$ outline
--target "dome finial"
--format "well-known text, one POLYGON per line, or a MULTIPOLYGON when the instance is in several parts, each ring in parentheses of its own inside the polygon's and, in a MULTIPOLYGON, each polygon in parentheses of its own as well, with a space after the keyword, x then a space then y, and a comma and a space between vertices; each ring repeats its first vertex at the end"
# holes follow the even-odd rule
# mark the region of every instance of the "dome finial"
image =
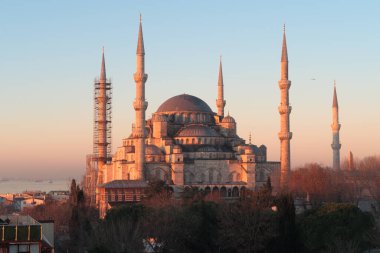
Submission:
POLYGON ((249 145, 253 144, 251 142, 252 139, 251 132, 249 132, 249 145))

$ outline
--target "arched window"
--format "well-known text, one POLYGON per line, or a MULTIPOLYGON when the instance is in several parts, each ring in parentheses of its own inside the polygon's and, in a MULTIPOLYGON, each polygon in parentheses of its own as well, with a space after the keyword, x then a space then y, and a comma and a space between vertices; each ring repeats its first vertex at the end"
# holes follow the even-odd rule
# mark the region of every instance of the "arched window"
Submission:
POLYGON ((230 189, 228 189, 227 194, 228 197, 232 197, 232 190, 230 189))
POLYGON ((211 188, 207 186, 205 189, 205 195, 207 195, 211 193, 211 188))
POLYGON ((238 187, 235 186, 232 191, 232 197, 239 197, 239 191, 238 187))
POLYGON ((223 198, 227 197, 227 191, 226 187, 223 186, 220 191, 220 197, 223 198))
POLYGON ((220 195, 218 187, 214 187, 212 191, 212 195, 214 198, 218 198, 220 196, 219 193, 220 195))
POLYGON ((244 198, 246 195, 246 189, 243 185, 243 187, 241 187, 240 192, 240 196, 244 198))

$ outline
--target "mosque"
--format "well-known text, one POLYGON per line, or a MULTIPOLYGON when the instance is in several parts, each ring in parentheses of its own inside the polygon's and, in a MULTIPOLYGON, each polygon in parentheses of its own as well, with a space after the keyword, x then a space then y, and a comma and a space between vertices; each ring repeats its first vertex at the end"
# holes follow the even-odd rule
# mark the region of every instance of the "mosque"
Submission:
POLYGON ((279 108, 281 119, 281 129, 278 135, 281 142, 281 161, 267 161, 267 149, 265 145, 255 145, 238 136, 237 123, 232 116, 224 112, 225 105, 222 61, 219 66, 219 75, 216 94, 216 113, 203 99, 187 94, 183 94, 172 97, 163 102, 153 114, 151 118, 146 119, 145 114, 148 104, 145 98, 145 86, 148 76, 145 72, 145 55, 142 25, 140 20, 138 37, 136 71, 134 75, 136 86, 136 95, 133 105, 135 112, 135 121, 130 135, 122 140, 122 144, 112 156, 107 151, 110 147, 107 114, 107 104, 110 98, 107 92, 110 83, 106 77, 105 59, 103 54, 100 79, 96 83, 99 91, 95 98, 97 102, 96 121, 96 132, 97 140, 95 144, 98 153, 88 156, 85 180, 85 192, 100 209, 100 217, 104 216, 107 209, 120 202, 139 201, 147 184, 151 180, 164 180, 174 192, 179 193, 190 187, 195 187, 206 192, 225 198, 233 198, 238 197, 247 189, 256 189, 265 183, 270 176, 273 185, 275 189, 285 182, 290 169, 290 141, 292 134, 289 130, 289 116, 291 109, 289 105, 288 92, 290 85, 288 78, 288 62, 285 33, 284 29, 281 66, 281 78, 279 85, 281 92, 281 102, 279 108))

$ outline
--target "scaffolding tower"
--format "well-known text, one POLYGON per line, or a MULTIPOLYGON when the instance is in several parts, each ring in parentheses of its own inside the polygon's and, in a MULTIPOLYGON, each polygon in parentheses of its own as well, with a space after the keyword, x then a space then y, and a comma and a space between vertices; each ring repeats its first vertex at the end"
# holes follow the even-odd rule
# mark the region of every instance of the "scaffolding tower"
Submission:
POLYGON ((93 141, 93 154, 94 156, 104 160, 105 164, 108 161, 112 151, 112 95, 112 83, 110 79, 106 80, 104 89, 101 80, 95 78, 94 85, 94 118, 93 141), (105 110, 105 119, 104 121, 100 115, 100 110, 105 110), (99 136, 101 131, 105 131, 105 137, 103 141, 99 136), (104 158, 101 151, 99 150, 105 148, 105 155, 104 158), (102 104, 105 100, 104 105, 102 104))
POLYGON ((94 79, 94 114, 93 137, 93 153, 86 157, 85 193, 87 195, 87 199, 90 205, 95 206, 96 204, 96 188, 99 182, 98 181, 99 169, 104 165, 110 162, 112 158, 111 156, 112 148, 112 83, 110 79, 103 80, 99 79, 94 79))

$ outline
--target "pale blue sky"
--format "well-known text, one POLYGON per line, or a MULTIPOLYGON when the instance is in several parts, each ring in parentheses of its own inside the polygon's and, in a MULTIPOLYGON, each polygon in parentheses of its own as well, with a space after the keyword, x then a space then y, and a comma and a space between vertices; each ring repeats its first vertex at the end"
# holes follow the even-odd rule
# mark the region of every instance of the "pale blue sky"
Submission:
POLYGON ((380 28, 380 1, 200 1, 172 1, 26 0, 0 0, 0 130, 0 176, 25 177, 79 177, 84 171, 86 154, 92 151, 92 105, 93 79, 99 75, 101 47, 105 46, 107 73, 112 79, 114 88, 113 111, 113 135, 114 151, 121 143, 121 139, 129 135, 134 114, 132 103, 135 94, 133 78, 139 13, 143 13, 143 21, 146 56, 146 71, 150 75, 147 83, 148 117, 166 98, 182 93, 199 96, 215 110, 217 76, 219 55, 223 55, 226 107, 238 122, 238 134, 247 139, 251 130, 254 143, 267 145, 269 160, 279 160, 279 116, 277 109, 279 102, 278 86, 282 32, 282 24, 286 22, 291 80, 290 99, 293 109, 291 116, 292 144, 292 160, 294 167, 313 161, 331 165, 331 110, 333 79, 337 79, 337 86, 341 123, 342 159, 351 149, 356 156, 379 154, 380 142, 380 102, 378 98, 380 91, 380 28))

